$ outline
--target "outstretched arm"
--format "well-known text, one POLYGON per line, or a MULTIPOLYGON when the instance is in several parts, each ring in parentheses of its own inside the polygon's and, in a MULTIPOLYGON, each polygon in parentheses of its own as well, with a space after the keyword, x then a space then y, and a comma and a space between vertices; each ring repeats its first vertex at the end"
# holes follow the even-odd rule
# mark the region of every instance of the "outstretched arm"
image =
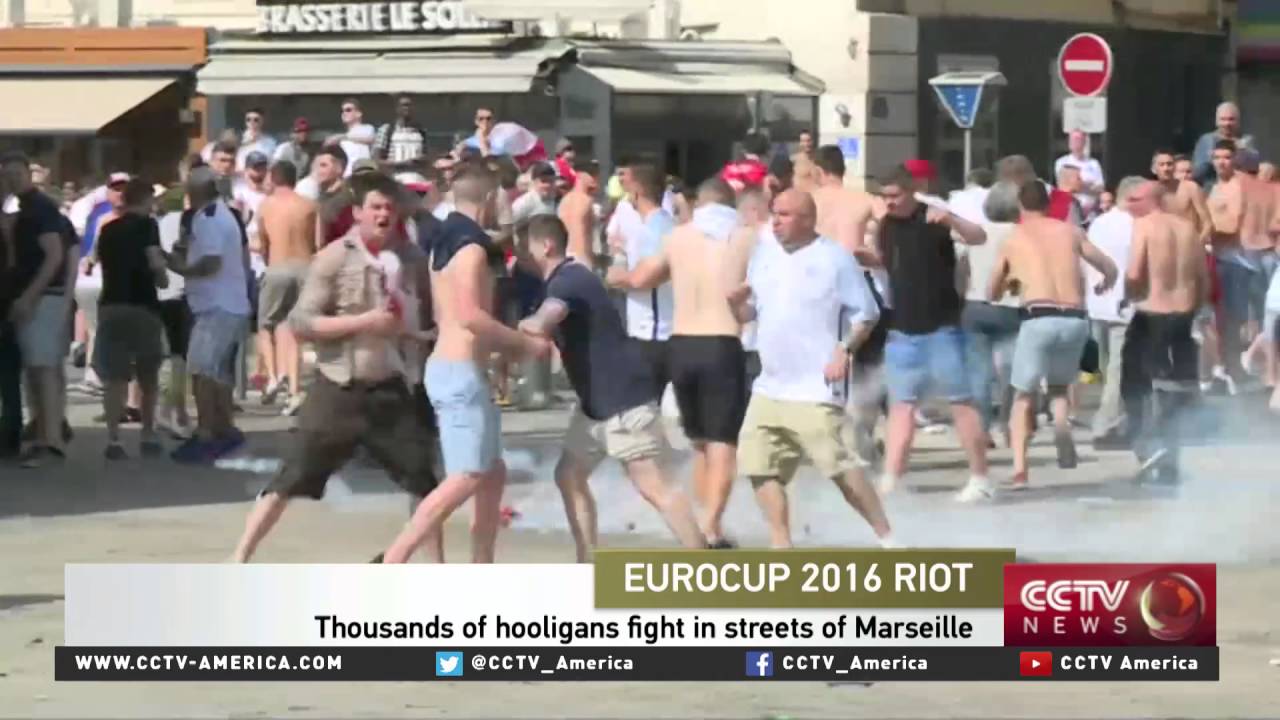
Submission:
POLYGON ((548 297, 542 304, 536 312, 518 323, 518 329, 524 333, 541 337, 549 337, 554 330, 568 315, 568 305, 558 298, 548 297))
POLYGON ((616 265, 610 268, 607 275, 607 283, 610 287, 627 290, 643 290, 655 288, 670 280, 670 264, 664 251, 641 261, 634 270, 628 271, 623 265, 616 265))
POLYGON ((1081 257, 1090 265, 1103 274, 1102 280, 1095 289, 1096 293, 1100 294, 1110 289, 1116 282, 1118 278, 1118 269, 1114 262, 1085 236, 1083 232, 1078 230, 1075 234, 1081 257))

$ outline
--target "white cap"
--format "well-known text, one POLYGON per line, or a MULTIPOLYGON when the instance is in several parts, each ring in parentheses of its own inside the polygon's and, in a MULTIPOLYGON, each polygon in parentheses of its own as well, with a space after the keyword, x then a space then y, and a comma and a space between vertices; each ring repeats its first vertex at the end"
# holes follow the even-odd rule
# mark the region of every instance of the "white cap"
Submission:
POLYGON ((110 175, 106 184, 108 186, 119 183, 127 183, 131 180, 131 176, 127 173, 121 172, 117 172, 110 175))

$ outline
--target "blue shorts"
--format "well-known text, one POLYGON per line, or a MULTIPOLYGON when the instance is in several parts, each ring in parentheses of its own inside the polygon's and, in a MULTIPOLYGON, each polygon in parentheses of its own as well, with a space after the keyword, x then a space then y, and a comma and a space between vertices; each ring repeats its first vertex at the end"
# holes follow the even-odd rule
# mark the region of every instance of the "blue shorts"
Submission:
POLYGON ((886 347, 884 368, 891 404, 917 404, 931 393, 953 404, 971 402, 972 392, 966 370, 966 337, 957 326, 947 326, 925 335, 912 335, 890 330, 886 347))
POLYGON ((1015 347, 1010 384, 1021 393, 1037 393, 1043 381, 1051 388, 1070 386, 1080 374, 1081 359, 1090 333, 1089 321, 1085 318, 1064 316, 1047 316, 1027 319, 1022 322, 1015 347))
POLYGON ((490 471, 500 458, 501 415, 493 400, 485 372, 473 363, 433 359, 426 363, 424 380, 428 396, 437 415, 445 475, 478 474, 490 471))

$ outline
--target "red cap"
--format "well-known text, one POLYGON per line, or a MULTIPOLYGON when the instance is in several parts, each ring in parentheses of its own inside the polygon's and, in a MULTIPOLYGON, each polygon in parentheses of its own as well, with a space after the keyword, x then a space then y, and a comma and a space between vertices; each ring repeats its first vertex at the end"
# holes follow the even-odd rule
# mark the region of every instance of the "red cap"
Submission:
POLYGON ((297 118, 293 125, 293 132, 308 132, 310 128, 308 120, 305 118, 297 118))
POLYGON ((937 178, 937 173, 933 164, 929 161, 921 159, 909 159, 904 164, 905 169, 917 180, 933 180, 937 178))

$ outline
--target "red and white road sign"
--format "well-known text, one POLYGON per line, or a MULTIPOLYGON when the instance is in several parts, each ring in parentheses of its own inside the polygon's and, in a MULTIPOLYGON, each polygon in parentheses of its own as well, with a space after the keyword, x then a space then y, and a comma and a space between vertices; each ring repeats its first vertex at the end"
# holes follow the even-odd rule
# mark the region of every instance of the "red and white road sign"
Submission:
POLYGON ((1058 72, 1064 86, 1072 95, 1089 97, 1101 95, 1108 87, 1114 67, 1112 50, 1104 39, 1093 33, 1080 33, 1068 40, 1061 49, 1058 61, 1058 72))

